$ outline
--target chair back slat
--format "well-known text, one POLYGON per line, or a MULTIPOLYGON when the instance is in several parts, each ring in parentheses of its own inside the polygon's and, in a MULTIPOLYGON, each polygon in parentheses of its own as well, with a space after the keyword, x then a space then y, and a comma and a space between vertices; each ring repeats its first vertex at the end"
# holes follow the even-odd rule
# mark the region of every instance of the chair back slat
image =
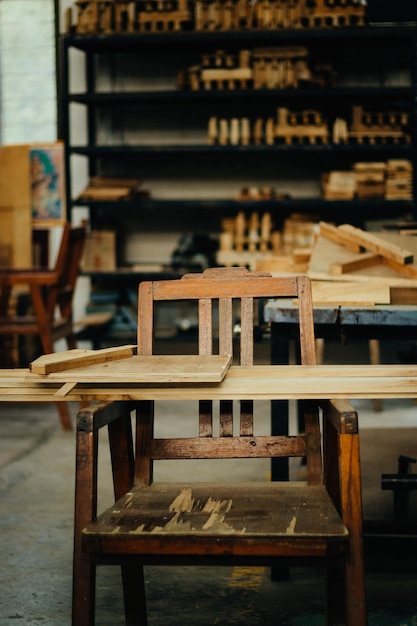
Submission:
POLYGON ((241 319, 240 342, 240 365, 245 366, 249 366, 253 364, 253 355, 254 339, 253 334, 254 320, 253 298, 242 298, 241 303, 241 319))
POLYGON ((199 437, 212 437, 213 433, 213 409, 212 402, 208 400, 199 400, 199 437))
POLYGON ((311 285, 309 279, 304 276, 299 276, 297 280, 299 307, 300 344, 301 359, 301 363, 307 365, 316 365, 315 337, 314 332, 313 307, 311 289, 311 285))
POLYGON ((253 400, 242 400, 240 403, 240 436, 253 436, 253 400))
POLYGON ((229 437, 233 436, 233 402, 228 400, 221 400, 220 403, 219 428, 219 437, 229 437))
POLYGON ((233 355, 233 302, 231 298, 221 298, 219 301, 219 354, 224 355, 233 355))
POLYGON ((138 354, 149 356, 153 354, 154 330, 154 283, 148 282, 141 282, 139 290, 138 315, 138 324, 137 347, 138 354))
POLYGON ((211 355, 213 351, 213 340, 212 317, 212 300, 208 298, 199 299, 199 309, 198 314, 199 322, 198 326, 199 340, 199 354, 204 355, 211 355))

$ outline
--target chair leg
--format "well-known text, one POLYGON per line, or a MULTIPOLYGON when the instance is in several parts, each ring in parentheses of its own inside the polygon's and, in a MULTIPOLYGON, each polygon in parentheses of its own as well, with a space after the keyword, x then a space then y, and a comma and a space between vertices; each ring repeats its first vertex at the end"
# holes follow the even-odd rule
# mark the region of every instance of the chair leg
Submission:
MULTIPOLYGON (((359 434, 337 434, 336 428, 331 425, 330 420, 326 419, 323 424, 324 444, 324 463, 327 488, 338 508, 349 531, 349 552, 345 566, 346 623, 350 626, 366 626, 367 622, 365 576, 363 550, 362 521, 362 495, 360 467, 359 434), (337 450, 339 460, 343 462, 340 465, 331 453, 337 450)), ((335 581, 331 581, 332 586, 335 581)))
POLYGON ((68 404, 65 402, 57 402, 56 404, 60 419, 63 430, 68 431, 72 431, 73 429, 70 410, 68 404))
POLYGON ((146 602, 143 567, 139 564, 135 565, 122 565, 122 578, 124 599, 125 615, 126 624, 129 626, 147 626, 147 615, 146 602))
POLYGON ((326 622, 327 626, 339 626, 347 624, 346 617, 345 579, 345 572, 343 566, 341 567, 329 567, 326 571, 326 622))
POLYGON ((73 576, 72 626, 90 626, 94 625, 96 567, 89 556, 83 553, 81 543, 82 529, 96 516, 97 510, 97 457, 98 437, 97 432, 77 432, 76 484, 75 497, 73 576))
POLYGON ((349 480, 342 483, 341 496, 341 505, 345 522, 349 530, 349 556, 347 560, 345 569, 346 577, 346 600, 347 624, 353 626, 367 626, 365 575, 364 566, 362 523, 363 516, 362 509, 362 491, 360 471, 359 450, 359 434, 355 435, 343 436, 339 437, 340 447, 340 456, 345 461, 341 470, 345 476, 349 476, 349 480))
MULTIPOLYGON (((134 475, 134 454, 130 410, 126 406, 124 417, 109 423, 108 429, 114 488, 114 494, 116 500, 132 487, 134 475)), ((126 622, 129 626, 147 626, 147 617, 143 567, 136 563, 132 565, 123 564, 121 568, 126 622)))

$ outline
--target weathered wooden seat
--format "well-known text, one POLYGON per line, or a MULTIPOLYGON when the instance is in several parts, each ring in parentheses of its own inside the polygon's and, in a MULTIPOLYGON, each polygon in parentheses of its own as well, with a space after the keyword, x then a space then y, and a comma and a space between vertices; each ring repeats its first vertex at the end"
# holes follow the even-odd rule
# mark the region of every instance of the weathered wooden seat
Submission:
MULTIPOLYGON (((257 413, 251 400, 236 402, 221 399, 214 409, 208 391, 199 403, 198 423, 189 435, 161 433, 154 437, 154 422, 158 426, 158 404, 148 400, 133 403, 115 402, 81 410, 78 417, 74 560, 73 625, 94 624, 95 564, 121 564, 127 624, 146 624, 143 566, 149 564, 215 564, 322 565, 327 568, 327 624, 366 625, 365 593, 362 548, 362 509, 357 415, 347 401, 304 402, 305 431, 292 437, 257 433, 257 413), (222 458, 254 459, 284 457, 306 457, 307 481, 283 482, 236 482, 226 473, 219 482, 210 482, 204 470, 199 477, 194 466, 190 478, 176 483, 175 469, 169 482, 153 481, 153 465, 161 459, 201 459, 205 462, 222 458), (99 429, 108 423, 115 494, 115 504, 97 517, 97 442, 99 429), (134 456, 130 411, 136 410, 136 452, 134 456), (214 428, 214 414, 219 416, 219 426, 214 428), (323 415, 323 434, 320 429, 320 410, 323 415), (238 419, 233 420, 233 410, 239 411, 238 419)), ((235 303, 239 301, 240 365, 249 366, 253 363, 255 302, 260 298, 283 297, 297 298, 299 303, 301 363, 315 364, 315 348, 310 283, 307 277, 279 278, 238 268, 218 268, 177 280, 145 282, 139 286, 138 353, 145 355, 153 354, 154 316, 158 303, 177 300, 197 301, 199 314, 199 354, 211 355, 217 342, 219 354, 232 354, 234 345, 235 303), (213 319, 218 318, 218 333, 213 331, 213 319)), ((170 431, 175 431, 176 415, 173 401, 170 431)), ((181 384, 177 398, 181 401, 181 384)))

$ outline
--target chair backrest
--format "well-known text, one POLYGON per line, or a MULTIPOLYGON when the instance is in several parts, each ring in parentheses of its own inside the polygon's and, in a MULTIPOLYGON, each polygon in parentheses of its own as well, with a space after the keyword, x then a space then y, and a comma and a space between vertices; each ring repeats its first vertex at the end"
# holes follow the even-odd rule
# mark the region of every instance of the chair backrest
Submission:
POLYGON ((72 304, 76 283, 80 270, 80 265, 84 250, 86 235, 86 230, 85 226, 73 227, 70 224, 66 223, 63 230, 60 247, 58 253, 54 271, 57 273, 57 282, 48 290, 47 307, 48 312, 51 318, 53 318, 56 306, 58 306, 61 317, 70 318, 72 313, 72 304))
MULTIPOLYGON (((157 303, 171 301, 198 301, 198 354, 211 355, 216 344, 220 355, 233 355, 234 345, 234 302, 240 301, 239 362, 241 366, 253 366, 255 304, 259 299, 278 298, 289 298, 298 300, 299 310, 301 364, 310 365, 315 364, 315 342, 310 280, 305 276, 276 278, 262 272, 250 272, 244 268, 213 268, 199 274, 189 274, 178 280, 154 281, 142 282, 139 287, 138 306, 138 353, 144 355, 154 354, 154 322, 157 303), (213 310, 215 303, 218 308, 218 328, 213 330, 213 310), (218 341, 213 340, 218 332, 218 341)), ((320 430, 317 410, 310 407, 305 414, 305 432, 295 436, 254 436, 253 411, 253 401, 241 400, 238 433, 234 433, 232 401, 221 400, 219 404, 219 421, 218 436, 214 437, 212 402, 200 401, 198 437, 159 439, 153 437, 153 403, 143 403, 137 426, 136 482, 148 485, 153 479, 152 468, 155 459, 193 458, 235 458, 243 455, 252 457, 295 456, 305 456, 307 460, 307 479, 310 485, 321 483, 321 455, 320 430), (251 446, 235 444, 235 438, 241 439, 251 437, 251 446)))

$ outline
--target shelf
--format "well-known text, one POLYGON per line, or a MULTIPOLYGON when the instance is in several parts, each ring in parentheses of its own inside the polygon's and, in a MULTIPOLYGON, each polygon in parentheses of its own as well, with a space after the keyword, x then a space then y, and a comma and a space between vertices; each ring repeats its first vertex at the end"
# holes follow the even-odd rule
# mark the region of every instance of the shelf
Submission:
POLYGON ((317 207, 328 207, 336 210, 344 207, 348 204, 359 209, 376 209, 386 203, 395 208, 406 209, 411 208, 412 201, 387 201, 383 199, 343 200, 325 200, 321 198, 293 198, 282 200, 252 200, 216 199, 177 199, 173 200, 151 199, 129 199, 117 201, 93 201, 73 200, 77 206, 107 207, 110 211, 121 206, 130 209, 140 208, 146 210, 176 210, 180 208, 191 208, 221 211, 225 209, 247 210, 266 209, 281 207, 289 208, 294 207, 308 207, 313 205, 317 207))
MULTIPOLYGON (((187 187, 186 196, 199 195, 198 184, 217 185, 230 176, 226 196, 236 180, 236 191, 245 183, 286 189, 290 186, 289 194, 306 193, 298 188, 292 172, 297 169, 309 195, 319 194, 319 176, 325 171, 350 169, 355 161, 378 161, 396 159, 416 160, 417 73, 415 69, 417 32, 414 25, 385 26, 369 25, 365 27, 223 31, 186 31, 106 35, 100 34, 67 34, 60 37, 60 74, 61 78, 62 138, 66 144, 66 173, 71 181, 72 157, 84 157, 89 176, 139 177, 152 195, 166 196, 170 179, 175 180, 172 191, 176 198, 182 194, 181 181, 187 187), (320 110, 330 130, 337 115, 348 120, 352 105, 362 106, 366 110, 406 112, 411 120, 411 143, 300 143, 263 145, 210 145, 205 142, 205 125, 211 116, 228 119, 238 110, 240 117, 268 119, 279 105, 293 110, 308 109, 320 110), (220 50, 235 52, 244 49, 297 45, 306 46, 313 62, 331 63, 337 74, 335 87, 322 87, 309 84, 289 89, 220 89, 176 90, 176 77, 204 55, 220 50), (84 65, 84 92, 71 79, 72 49, 79 51, 79 62, 84 65), (73 113, 84 115, 87 131, 84 136, 70 131, 73 113), (166 185, 161 193, 158 184, 166 185)), ((154 228, 160 216, 167 216, 163 226, 173 227, 175 212, 189 215, 198 230, 199 212, 206 226, 210 212, 218 218, 226 212, 269 210, 279 218, 296 211, 319 215, 336 222, 393 217, 415 212, 413 201, 358 200, 326 201, 317 198, 245 202, 224 199, 212 200, 123 200, 119 202, 83 202, 68 198, 68 207, 87 206, 94 216, 123 213, 124 219, 130 213, 154 228)))
POLYGON ((69 146, 69 153, 99 158, 105 156, 139 156, 180 154, 195 155, 205 155, 209 156, 246 154, 251 155, 282 153, 331 153, 335 152, 346 153, 355 153, 362 152, 372 154, 412 154, 413 148, 411 144, 357 144, 353 145, 339 144, 296 144, 287 145, 283 144, 266 145, 232 146, 186 144, 182 145, 130 145, 88 146, 69 146))
POLYGON ((122 106, 157 102, 162 104, 183 103, 192 103, 196 101, 213 101, 249 99, 254 100, 291 100, 311 98, 317 99, 326 98, 378 98, 383 97, 388 99, 401 98, 412 98, 413 92, 412 87, 342 87, 322 88, 318 87, 291 89, 267 89, 203 90, 151 91, 125 92, 121 91, 88 93, 73 93, 68 96, 68 101, 84 105, 112 106, 116 103, 122 106))
POLYGON ((232 46, 245 44, 254 45, 258 42, 275 45, 286 42, 304 41, 317 42, 321 45, 325 43, 341 43, 351 39, 360 42, 384 42, 388 40, 411 41, 417 36, 415 26, 376 26, 316 29, 300 28, 296 29, 224 31, 186 31, 151 33, 141 33, 113 35, 62 35, 63 45, 70 46, 87 52, 100 53, 106 52, 111 53, 122 51, 127 48, 143 46, 154 46, 161 47, 175 44, 181 47, 197 46, 200 48, 205 46, 225 44, 232 46))
POLYGON ((324 220, 332 221, 339 224, 347 221, 347 213, 351 223, 357 224, 362 223, 364 213, 369 220, 375 220, 402 217, 412 213, 414 205, 412 201, 375 199, 326 201, 320 198, 292 198, 284 200, 276 200, 242 201, 230 199, 162 200, 155 199, 133 200, 122 200, 117 202, 91 201, 87 202, 78 200, 73 201, 74 206, 88 206, 92 210, 98 212, 103 216, 111 215, 117 223, 118 215, 123 221, 128 214, 136 217, 159 214, 163 216, 166 221, 184 214, 191 217, 207 215, 211 216, 219 222, 220 218, 229 215, 236 215, 240 210, 248 214, 254 212, 262 213, 268 211, 274 215, 275 221, 282 219, 287 215, 298 212, 308 215, 318 215, 324 220))

